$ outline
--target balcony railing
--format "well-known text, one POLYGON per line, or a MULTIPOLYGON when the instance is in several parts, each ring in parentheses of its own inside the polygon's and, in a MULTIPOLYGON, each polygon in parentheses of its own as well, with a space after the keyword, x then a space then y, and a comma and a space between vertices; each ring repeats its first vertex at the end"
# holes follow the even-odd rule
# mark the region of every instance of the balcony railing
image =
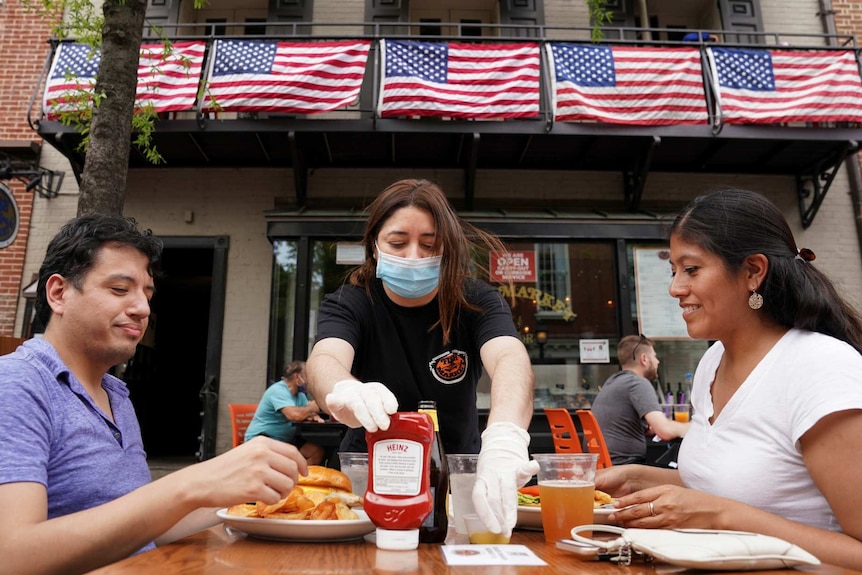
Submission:
MULTIPOLYGON (((464 170, 464 207, 473 210, 477 173, 481 170, 585 170, 622 173, 624 209, 637 212, 650 172, 794 175, 803 225, 809 226, 844 158, 858 150, 862 135, 862 84, 857 43, 853 36, 693 30, 718 36, 719 42, 647 40, 680 30, 627 28, 605 28, 603 42, 590 43, 590 28, 442 23, 433 25, 456 32, 450 36, 416 36, 420 23, 272 23, 259 36, 231 36, 220 33, 243 23, 198 24, 183 23, 166 27, 175 51, 186 50, 197 77, 175 59, 158 62, 163 45, 141 51, 146 60, 138 77, 171 90, 181 84, 182 98, 167 100, 141 86, 138 97, 163 106, 152 140, 166 161, 157 167, 282 167, 292 169, 298 207, 308 205, 308 174, 317 169, 390 168, 464 170), (279 103, 232 102, 224 95, 208 98, 216 90, 206 82, 218 67, 223 87, 245 89, 263 83, 259 91, 297 90, 297 78, 265 72, 249 80, 248 71, 229 57, 219 60, 220 46, 249 54, 262 47, 237 44, 245 41, 283 43, 262 48, 287 61, 304 47, 347 51, 340 65, 318 73, 317 79, 335 76, 332 70, 349 70, 355 93, 329 111, 319 104, 326 100, 300 84, 300 106, 283 105, 284 91, 270 97, 279 103), (387 68, 390 55, 425 64, 433 57, 444 62, 455 52, 488 51, 504 43, 516 64, 486 84, 486 90, 518 79, 511 91, 522 98, 501 113, 490 108, 491 98, 473 94, 471 110, 422 109, 421 91, 428 90, 439 100, 462 101, 471 79, 453 89, 438 77, 423 78, 404 63, 387 68), (775 95, 789 84, 799 98, 781 108, 775 95), (389 93, 416 106, 409 109, 386 105, 389 93), (601 82, 583 77, 601 65, 601 82), (745 87, 755 79, 767 77, 770 85, 745 87), (593 101, 607 89, 604 106, 593 101), (608 110, 617 114, 614 118, 601 117, 608 110), (680 63, 657 67, 662 60, 680 63)), ((81 135, 76 128, 56 121, 37 86, 31 102, 31 126, 68 159, 77 178, 84 166, 81 135)), ((39 85, 62 94, 65 65, 56 66, 56 53, 70 44, 56 44, 39 85)), ((83 88, 93 81, 96 65, 79 55, 69 61, 90 63, 83 88)), ((154 168, 143 155, 131 153, 131 167, 154 168)), ((478 69, 488 73, 493 61, 478 69)))
MULTIPOLYGON (((643 39, 680 31, 656 28, 605 28, 603 42, 589 42, 590 28, 442 23, 433 26, 458 32, 450 36, 417 36, 410 33, 420 23, 383 23, 267 22, 267 35, 231 36, 224 32, 243 23, 196 24, 184 23, 165 27, 176 47, 193 46, 174 62, 158 61, 160 47, 151 51, 156 56, 149 68, 149 81, 157 83, 156 93, 140 88, 139 96, 154 102, 158 111, 173 113, 194 112, 198 118, 230 119, 226 112, 237 112, 240 119, 259 118, 261 114, 310 118, 309 114, 324 112, 351 112, 346 118, 396 117, 416 120, 427 116, 452 120, 512 120, 543 123, 545 132, 553 132, 558 122, 656 126, 707 123, 716 134, 728 123, 826 127, 854 125, 862 120, 862 82, 855 36, 745 32, 745 43, 737 32, 716 30, 692 31, 713 34, 720 42, 690 42, 643 39), (528 106, 501 106, 498 114, 490 101, 484 113, 480 102, 469 111, 437 105, 429 111, 413 99, 410 87, 436 85, 432 99, 451 91, 453 101, 470 95, 470 80, 458 85, 422 77, 418 71, 385 69, 384 59, 397 56, 383 47, 399 42, 403 52, 416 42, 441 48, 443 73, 453 74, 451 62, 444 67, 455 46, 477 49, 503 44, 535 48, 533 53, 520 57, 525 66, 511 74, 523 72, 529 81, 501 96, 504 100, 527 89, 534 91, 528 106), (283 105, 277 101, 301 89, 289 85, 307 83, 309 78, 290 70, 243 69, 241 61, 249 52, 231 55, 231 50, 275 41, 292 42, 275 56, 289 59, 301 44, 311 48, 325 41, 366 47, 368 59, 361 69, 356 96, 350 103, 328 108, 315 101, 322 87, 311 85, 302 105, 283 105), (173 66, 193 53, 198 57, 186 71, 188 89, 184 103, 158 107, 167 97, 158 94, 168 83, 158 85, 159 73, 181 75, 173 66), (229 99, 211 96, 219 64, 237 67, 224 93, 241 88, 245 78, 268 94, 266 98, 229 99), (387 83, 402 79, 401 97, 417 108, 386 110, 387 83), (643 98, 644 106, 627 106, 636 98, 643 98), (489 35, 478 37, 464 32, 480 30, 489 35), (537 63, 536 75, 524 72, 537 63), (590 74, 603 76, 597 81, 590 80, 590 74), (842 83, 826 89, 830 81, 842 83)), ((59 43, 46 64, 47 87, 39 114, 39 122, 50 118, 69 83, 68 73, 76 74, 84 88, 94 81, 95 66, 89 61, 89 72, 74 67, 88 67, 86 59, 72 55, 57 63, 57 51, 70 50, 70 43, 59 43)), ((426 65, 418 55, 404 53, 407 64, 426 65)), ((474 97, 480 101, 485 95, 479 90, 474 97)), ((505 81, 505 73, 490 82, 505 81)), ((326 113, 321 118, 340 118, 326 113)))

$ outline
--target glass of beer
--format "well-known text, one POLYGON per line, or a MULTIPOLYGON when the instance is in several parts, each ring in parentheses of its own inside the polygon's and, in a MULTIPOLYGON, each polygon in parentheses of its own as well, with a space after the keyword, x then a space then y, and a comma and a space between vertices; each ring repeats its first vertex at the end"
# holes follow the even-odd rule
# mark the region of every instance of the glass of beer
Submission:
POLYGON ((541 514, 545 540, 553 543, 560 539, 571 538, 571 529, 576 526, 593 523, 594 498, 596 466, 598 455, 590 453, 556 453, 552 454, 534 454, 533 458, 539 463, 538 482, 541 507, 541 514))

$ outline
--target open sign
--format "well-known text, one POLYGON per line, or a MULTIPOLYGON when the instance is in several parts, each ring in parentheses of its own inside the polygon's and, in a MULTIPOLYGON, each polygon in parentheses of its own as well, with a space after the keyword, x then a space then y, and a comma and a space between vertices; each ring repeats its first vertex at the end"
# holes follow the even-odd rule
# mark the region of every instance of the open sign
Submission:
POLYGON ((500 282, 535 282, 537 277, 536 272, 536 257, 534 251, 522 251, 504 252, 492 251, 489 258, 490 276, 491 281, 500 282))

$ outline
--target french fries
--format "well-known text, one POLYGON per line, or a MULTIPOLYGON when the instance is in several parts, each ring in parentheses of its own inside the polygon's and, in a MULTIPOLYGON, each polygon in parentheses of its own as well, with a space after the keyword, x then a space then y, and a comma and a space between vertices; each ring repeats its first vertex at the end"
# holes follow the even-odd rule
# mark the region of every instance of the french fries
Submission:
POLYGON ((610 503, 612 503, 616 500, 608 494, 602 491, 596 489, 594 493, 594 509, 610 503))
POLYGON ((268 505, 259 501, 254 504, 245 503, 232 506, 227 509, 227 514, 243 517, 251 517, 271 519, 310 520, 332 520, 356 519, 360 517, 349 507, 358 505, 361 501, 359 497, 348 494, 332 493, 326 494, 319 491, 310 491, 306 493, 301 486, 295 486, 286 497, 274 504, 268 505))

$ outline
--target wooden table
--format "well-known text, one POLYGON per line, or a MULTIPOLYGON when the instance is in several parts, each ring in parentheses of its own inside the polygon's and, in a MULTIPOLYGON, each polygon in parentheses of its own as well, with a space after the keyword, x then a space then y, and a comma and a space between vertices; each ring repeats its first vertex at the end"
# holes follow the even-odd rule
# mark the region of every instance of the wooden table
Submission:
MULTIPOLYGON (((423 544, 415 551, 381 551, 373 544, 364 541, 333 543, 291 543, 257 540, 226 530, 219 525, 174 543, 94 571, 90 575, 120 575, 143 574, 175 575, 265 574, 282 573, 295 575, 330 574, 383 574, 391 573, 433 575, 444 574, 473 575, 555 575, 559 574, 610 575, 659 575, 684 571, 667 565, 637 562, 627 568, 605 561, 580 561, 576 556, 545 543, 543 532, 515 530, 511 542, 526 545, 549 565, 540 567, 519 566, 451 567, 446 565, 439 545, 423 544)), ((745 575, 769 573, 787 575, 801 574, 832 575, 862 575, 852 570, 823 565, 816 568, 763 572, 745 572, 745 575)), ((464 543, 464 536, 451 535, 447 542, 464 543)))

